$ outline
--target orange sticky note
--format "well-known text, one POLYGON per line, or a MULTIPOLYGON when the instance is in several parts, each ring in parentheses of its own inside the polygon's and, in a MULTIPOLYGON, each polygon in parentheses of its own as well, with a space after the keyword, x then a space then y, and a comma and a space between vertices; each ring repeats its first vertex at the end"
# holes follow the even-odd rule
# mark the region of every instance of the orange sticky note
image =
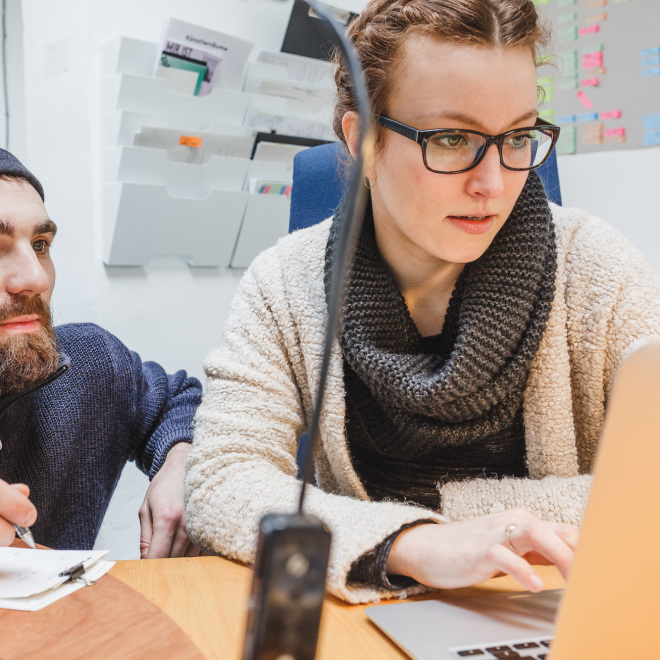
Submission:
POLYGON ((577 96, 580 101, 584 106, 587 109, 591 109, 593 106, 593 104, 588 97, 584 92, 585 91, 580 90, 577 94, 577 96))
POLYGON ((201 147, 202 141, 202 137, 186 136, 181 136, 179 141, 179 145, 197 148, 201 147))

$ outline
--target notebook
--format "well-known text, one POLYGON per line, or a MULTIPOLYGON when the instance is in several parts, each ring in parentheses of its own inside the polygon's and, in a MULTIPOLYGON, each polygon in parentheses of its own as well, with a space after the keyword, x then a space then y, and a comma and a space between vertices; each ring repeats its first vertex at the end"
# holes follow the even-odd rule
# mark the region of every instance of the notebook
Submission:
POLYGON ((660 542, 659 506, 660 498, 660 342, 646 343, 628 355, 617 372, 595 463, 593 484, 573 569, 565 591, 506 593, 466 598, 452 597, 450 590, 439 593, 438 599, 370 607, 365 611, 371 620, 412 658, 434 660, 470 657, 485 660, 507 657, 561 660, 616 658, 660 658, 660 653, 655 626, 660 616, 660 572, 657 565, 660 542))

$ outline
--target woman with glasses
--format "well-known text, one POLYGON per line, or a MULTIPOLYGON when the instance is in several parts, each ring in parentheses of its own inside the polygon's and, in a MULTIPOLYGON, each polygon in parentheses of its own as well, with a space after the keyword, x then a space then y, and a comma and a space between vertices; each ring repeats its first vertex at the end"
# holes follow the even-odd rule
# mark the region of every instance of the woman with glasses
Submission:
MULTIPOLYGON (((530 0, 372 0, 348 29, 362 63, 377 128, 376 150, 365 171, 370 198, 347 288, 342 327, 333 351, 316 455, 317 486, 309 491, 305 509, 321 518, 334 533, 328 585, 332 593, 353 603, 409 593, 424 587, 451 588, 474 584, 500 573, 508 573, 533 592, 543 588, 534 564, 553 563, 566 575, 571 565, 590 484, 590 473, 613 374, 623 355, 637 339, 660 334, 660 280, 648 264, 616 231, 584 212, 550 205, 535 169, 545 161, 558 138, 559 128, 538 118, 536 64, 548 41, 530 0)), ((244 276, 231 309, 222 346, 207 357, 208 390, 198 414, 186 485, 188 532, 201 547, 244 561, 253 561, 258 520, 269 511, 294 511, 298 495, 296 452, 310 414, 318 381, 327 309, 325 287, 345 210, 341 205, 332 219, 287 237, 258 257, 244 276)), ((358 118, 347 71, 338 61, 335 131, 351 155, 357 153, 358 118)))

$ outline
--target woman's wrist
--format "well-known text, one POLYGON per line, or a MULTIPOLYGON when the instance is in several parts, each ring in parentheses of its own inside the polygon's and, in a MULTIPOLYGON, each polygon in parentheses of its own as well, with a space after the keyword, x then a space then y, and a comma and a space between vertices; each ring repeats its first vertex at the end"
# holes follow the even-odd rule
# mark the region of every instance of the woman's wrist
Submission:
POLYGON ((401 575, 416 579, 415 572, 415 561, 419 554, 420 547, 419 540, 420 535, 418 530, 429 525, 434 525, 437 523, 427 523, 425 522, 402 531, 397 537, 390 550, 387 562, 387 575, 401 575))

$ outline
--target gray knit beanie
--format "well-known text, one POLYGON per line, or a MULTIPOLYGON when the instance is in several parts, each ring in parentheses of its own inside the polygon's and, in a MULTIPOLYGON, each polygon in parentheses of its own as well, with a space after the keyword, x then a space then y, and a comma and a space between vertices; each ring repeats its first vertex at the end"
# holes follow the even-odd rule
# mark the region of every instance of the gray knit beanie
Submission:
POLYGON ((25 168, 17 158, 9 152, 0 148, 0 176, 4 175, 12 177, 22 178, 32 185, 45 202, 45 196, 43 188, 41 184, 35 176, 25 168))

